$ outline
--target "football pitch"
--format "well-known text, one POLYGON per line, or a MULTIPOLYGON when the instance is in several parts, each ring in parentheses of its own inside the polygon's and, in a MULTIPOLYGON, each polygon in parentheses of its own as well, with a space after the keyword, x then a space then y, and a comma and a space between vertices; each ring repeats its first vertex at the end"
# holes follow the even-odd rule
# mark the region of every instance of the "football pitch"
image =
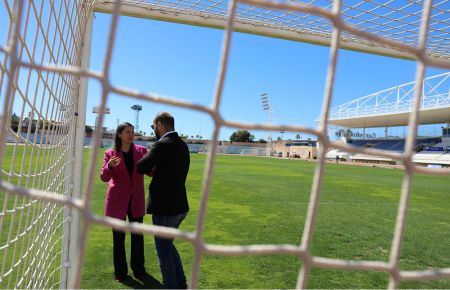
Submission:
MULTIPOLYGON (((203 237, 206 243, 217 245, 287 244, 300 245, 316 163, 298 160, 257 157, 217 155, 203 237)), ((390 252, 402 181, 404 176, 403 170, 328 163, 325 168, 317 219, 312 240, 312 252, 313 256, 358 261, 388 261, 390 252)), ((408 271, 450 268, 450 213, 449 176, 414 175, 407 222, 400 260, 400 269, 408 271)), ((197 288, 295 288, 301 264, 299 258, 294 256, 268 255, 264 256, 203 256, 197 288)), ((113 279, 112 242, 111 228, 91 224, 81 284, 81 288, 160 288, 161 277, 152 236, 145 236, 145 252, 147 272, 154 277, 144 283, 131 279, 124 284, 116 284, 113 279)), ((385 272, 363 271, 349 271, 314 268, 309 275, 308 288, 387 288, 388 276, 385 272)), ((194 232, 197 220, 206 155, 192 153, 190 170, 187 182, 188 196, 191 209, 180 230, 194 232)), ((102 216, 107 185, 100 180, 99 175, 104 153, 99 152, 97 170, 94 179, 92 209, 94 213, 102 216)), ((188 241, 176 241, 188 279, 191 273, 195 249, 188 241)), ((450 289, 450 279, 401 283, 399 288, 417 288, 450 289)), ((20 161, 23 147, 19 147, 13 167, 19 172, 20 167, 27 168, 33 163, 20 161)), ((11 213, 3 218, 2 246, 7 239, 11 213)), ((12 146, 8 146, 2 166, 5 170, 11 167, 12 146)), ((6 260, 8 266, 11 262, 15 246, 12 245, 6 260)), ((85 149, 84 161, 86 169, 90 151, 85 149)), ((127 256, 129 260, 130 237, 127 233, 127 256)), ((9 197, 8 208, 12 208, 16 198, 9 197)), ((151 216, 146 215, 143 222, 151 224, 151 216)), ((151 178, 145 177, 146 193, 151 178)), ((12 237, 24 229, 12 231, 12 237)), ((57 283, 59 273, 52 278, 57 283)), ((15 176, 10 182, 18 184, 15 176)))
MULTIPOLYGON (((217 155, 203 237, 206 243, 218 245, 288 244, 300 245, 316 162, 256 157, 217 155)), ((328 163, 325 168, 318 215, 312 241, 312 252, 314 256, 361 261, 388 261, 404 172, 399 169, 365 167, 328 163)), ((401 270, 424 270, 450 267, 450 213, 449 176, 435 176, 415 175, 413 183, 400 263, 401 270)), ((197 288, 295 288, 301 264, 299 258, 294 256, 269 255, 236 257, 203 256, 197 288)), ((146 271, 156 279, 149 284, 142 284, 135 279, 123 284, 116 284, 113 279, 112 246, 112 234, 109 228, 93 225, 90 230, 81 288, 159 288, 161 279, 152 236, 145 236, 146 271)), ((313 268, 309 276, 308 288, 387 288, 388 276, 385 272, 361 271, 348 271, 313 268)), ((184 231, 194 231, 200 202, 202 181, 206 155, 192 153, 190 170, 187 182, 188 196, 191 210, 180 228, 184 231)), ((107 187, 98 177, 103 157, 102 151, 99 155, 92 202, 93 213, 103 215, 105 194, 107 187)), ((188 279, 191 273, 195 249, 189 242, 176 241, 188 279)), ((450 288, 450 279, 401 283, 400 288, 450 288)), ((147 214, 143 222, 151 224, 151 217, 147 214)), ((127 234, 127 256, 129 260, 129 235, 127 234)), ((151 178, 146 177, 146 193, 151 178)), ((84 162, 88 160, 87 150, 84 162)))

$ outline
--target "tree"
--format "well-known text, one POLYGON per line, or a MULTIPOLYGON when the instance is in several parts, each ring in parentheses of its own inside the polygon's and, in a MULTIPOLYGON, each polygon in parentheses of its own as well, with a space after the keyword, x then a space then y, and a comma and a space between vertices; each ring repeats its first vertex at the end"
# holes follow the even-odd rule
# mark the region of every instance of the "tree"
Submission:
POLYGON ((38 122, 38 129, 43 129, 44 125, 44 122, 41 118, 38 122))
POLYGON ((19 123, 19 118, 14 112, 13 115, 11 117, 11 125, 16 125, 16 127, 19 123))
POLYGON ((238 130, 238 131, 231 133, 233 134, 229 137, 230 141, 235 142, 253 142, 255 137, 248 131, 246 130, 238 130))
POLYGON ((295 136, 297 140, 300 140, 301 139, 301 135, 300 134, 296 134, 296 136, 295 136))
POLYGON ((11 123, 10 125, 13 130, 13 131, 17 132, 18 130, 19 118, 14 112, 13 115, 11 117, 11 123))
POLYGON ((264 139, 260 139, 256 142, 261 143, 266 143, 268 142, 264 139))
POLYGON ((91 136, 93 132, 93 128, 91 126, 87 125, 85 125, 85 133, 87 136, 91 136))

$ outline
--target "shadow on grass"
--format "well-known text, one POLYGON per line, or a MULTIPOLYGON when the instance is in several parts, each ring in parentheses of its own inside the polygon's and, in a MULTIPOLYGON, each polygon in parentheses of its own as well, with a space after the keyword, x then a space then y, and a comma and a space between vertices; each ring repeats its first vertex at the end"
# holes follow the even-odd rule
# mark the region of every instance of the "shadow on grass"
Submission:
POLYGON ((121 282, 120 283, 134 289, 162 289, 163 285, 156 279, 152 276, 146 273, 146 274, 138 278, 134 278, 130 277, 121 282))

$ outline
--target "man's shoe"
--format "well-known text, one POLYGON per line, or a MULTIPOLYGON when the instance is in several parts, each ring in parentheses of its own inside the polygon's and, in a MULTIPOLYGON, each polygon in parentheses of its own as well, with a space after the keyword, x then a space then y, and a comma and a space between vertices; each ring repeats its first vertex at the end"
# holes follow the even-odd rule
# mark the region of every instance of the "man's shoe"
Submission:
POLYGON ((138 280, 143 280, 145 279, 150 275, 146 272, 141 272, 143 273, 133 273, 134 277, 138 280))

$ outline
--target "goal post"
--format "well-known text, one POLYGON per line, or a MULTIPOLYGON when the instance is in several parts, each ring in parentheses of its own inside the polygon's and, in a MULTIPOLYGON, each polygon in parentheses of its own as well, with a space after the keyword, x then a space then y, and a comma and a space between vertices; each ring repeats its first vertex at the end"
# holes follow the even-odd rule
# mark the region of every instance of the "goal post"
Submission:
MULTIPOLYGON (((333 26, 325 17, 321 19, 314 16, 325 16, 320 8, 331 10, 333 1, 312 0, 308 1, 282 1, 278 3, 270 1, 247 0, 237 2, 242 8, 237 11, 233 25, 233 30, 239 32, 327 46, 331 46, 331 33, 333 26), (258 14, 254 10, 255 6, 265 10, 258 14), (296 16, 294 8, 298 8, 297 12, 303 12, 306 14, 296 16)), ((226 1, 219 1, 211 3, 207 1, 201 1, 192 4, 186 0, 175 2, 167 0, 157 1, 138 1, 127 0, 122 2, 121 15, 193 25, 213 28, 224 29, 227 25, 228 6, 226 1)), ((376 32, 383 32, 394 39, 399 38, 408 42, 412 41, 401 27, 408 25, 417 26, 417 20, 410 24, 401 19, 393 19, 388 16, 402 10, 389 3, 383 4, 372 3, 364 4, 357 4, 347 4, 343 9, 343 18, 351 23, 355 22, 362 26, 367 26, 376 32), (374 29, 376 21, 382 21, 389 20, 393 23, 388 30, 382 31, 383 26, 379 25, 380 31, 374 29), (357 8, 366 5, 373 19, 369 20, 356 16, 365 8, 357 8), (379 10, 388 11, 383 20, 383 14, 378 14, 374 12, 379 4, 379 10), (398 29, 393 29, 397 25, 398 29)), ((341 43, 340 48, 406 59, 415 59, 414 54, 385 44, 372 41, 364 41, 346 34, 345 41, 341 43)), ((114 7, 114 1, 98 1, 95 7, 95 11, 106 13, 113 13, 114 7)), ((445 42, 444 38, 436 37, 433 41, 433 45, 440 51, 437 47, 445 42)), ((444 24, 440 19, 436 19, 436 32, 440 30, 444 24)), ((435 51, 434 56, 448 58, 448 56, 435 51)), ((405 11, 405 15, 417 18, 417 14, 405 11)), ((445 5, 434 7, 444 11, 445 5)))
POLYGON ((74 72, 80 69, 88 70, 89 65, 90 33, 84 33, 85 25, 92 26, 92 20, 87 21, 86 17, 92 18, 94 1, 3 1, 0 7, 0 121, 2 129, 0 133, 0 160, 2 165, 0 178, 0 288, 69 288, 70 283, 74 284, 74 271, 79 253, 78 236, 80 203, 74 199, 80 199, 87 90, 87 76, 74 72))
MULTIPOLYGON (((75 132, 73 162, 74 171, 72 189, 72 198, 82 198, 83 157, 84 153, 86 114, 87 110, 88 86, 88 78, 84 76, 79 78, 78 98, 76 104, 76 119, 75 132)), ((79 254, 80 247, 79 242, 80 214, 78 209, 70 208, 70 215, 71 216, 68 254, 68 270, 66 287, 76 284, 77 270, 75 262, 79 254)), ((93 23, 93 13, 89 11, 86 16, 86 26, 82 37, 81 68, 87 70, 89 69, 93 23)))

